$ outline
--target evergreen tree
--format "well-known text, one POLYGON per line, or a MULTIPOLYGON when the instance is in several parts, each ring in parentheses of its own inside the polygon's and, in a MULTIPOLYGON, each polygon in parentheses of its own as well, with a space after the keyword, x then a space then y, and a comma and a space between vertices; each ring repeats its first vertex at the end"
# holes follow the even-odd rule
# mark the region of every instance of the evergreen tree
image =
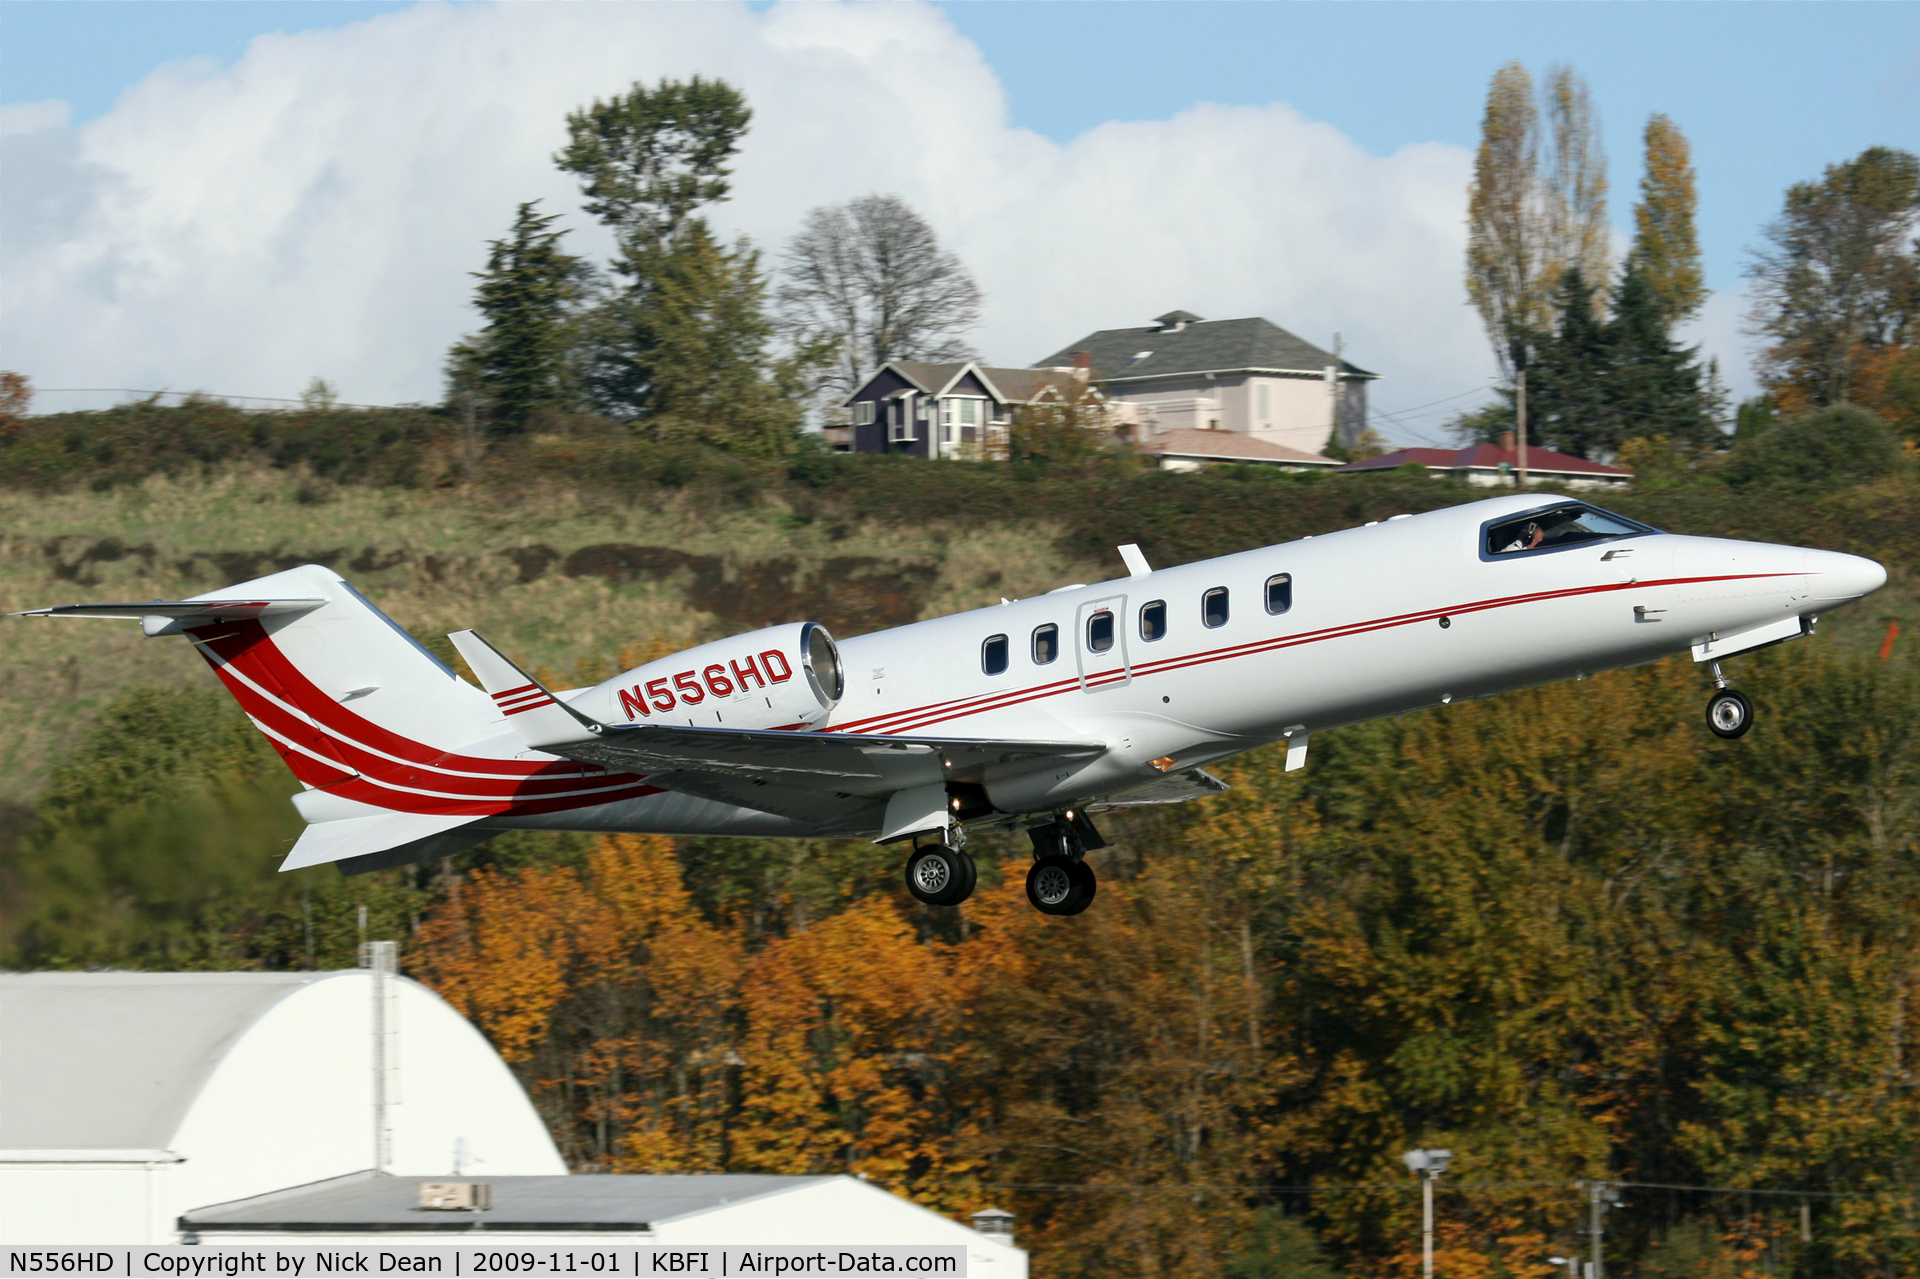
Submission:
POLYGON ((799 409, 786 384, 787 365, 768 359, 773 326, 766 309, 767 281, 756 250, 743 239, 730 248, 720 243, 702 218, 686 222, 676 245, 640 263, 648 284, 621 299, 617 313, 622 340, 603 363, 609 389, 617 387, 647 419, 652 433, 661 440, 696 441, 745 455, 774 457, 787 451, 799 422, 799 409))
MULTIPOLYGON (((1592 289, 1577 268, 1564 272, 1553 300, 1559 318, 1556 330, 1531 339, 1534 357, 1527 373, 1530 437, 1547 447, 1582 457, 1613 456, 1629 439, 1660 436, 1675 444, 1699 447, 1718 440, 1716 392, 1695 348, 1682 347, 1668 335, 1666 313, 1640 260, 1631 257, 1612 293, 1609 319, 1600 320, 1592 289)), ((1510 406, 1500 415, 1505 422, 1476 421, 1477 430, 1512 429, 1511 392, 1506 393, 1510 406)))
POLYGON ((566 369, 571 311, 581 295, 586 273, 584 262, 558 249, 564 232, 550 229, 557 215, 538 215, 535 201, 520 204, 509 236, 491 242, 486 270, 473 273, 479 281, 474 304, 487 320, 481 335, 457 345, 449 357, 450 379, 459 390, 483 395, 499 428, 511 432, 522 430, 534 410, 562 405, 566 397, 566 369))
MULTIPOLYGON (((1615 434, 1608 410, 1609 379, 1615 368, 1613 333, 1596 317, 1593 289, 1577 266, 1563 273, 1553 302, 1559 318, 1557 331, 1539 336, 1532 344, 1536 353, 1528 371, 1529 438, 1540 445, 1582 457, 1606 448, 1604 441, 1615 434)), ((1510 414, 1504 430, 1513 428, 1510 414)))
POLYGON ((1681 347, 1669 334, 1670 310, 1655 288, 1653 279, 1643 263, 1631 259, 1614 289, 1608 330, 1613 361, 1607 395, 1613 431, 1596 446, 1613 453, 1628 439, 1661 436, 1676 443, 1705 447, 1718 441, 1722 433, 1715 420, 1720 410, 1715 389, 1696 348, 1681 347))
POLYGON ((766 312, 767 283, 758 254, 744 239, 726 248, 697 210, 729 195, 729 164, 752 117, 743 95, 725 82, 694 77, 690 81, 663 80, 654 89, 637 84, 627 93, 568 115, 569 143, 555 156, 557 165, 580 178, 588 209, 613 230, 618 248, 611 270, 621 281, 588 322, 596 344, 588 385, 597 408, 634 421, 656 439, 694 439, 736 452, 763 455, 785 452, 800 420, 790 368, 771 355, 772 326, 766 312))

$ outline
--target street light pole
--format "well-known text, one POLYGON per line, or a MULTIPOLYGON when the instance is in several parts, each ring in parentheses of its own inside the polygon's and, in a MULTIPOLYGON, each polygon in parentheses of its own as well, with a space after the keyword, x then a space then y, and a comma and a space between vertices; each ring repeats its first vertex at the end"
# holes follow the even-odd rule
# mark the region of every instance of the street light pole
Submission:
POLYGON ((1422 1177, 1423 1201, 1423 1279, 1433 1279, 1433 1180, 1430 1174, 1423 1172, 1422 1177))
POLYGON ((1435 1149, 1423 1149, 1406 1152, 1403 1156, 1403 1161, 1409 1169, 1421 1177, 1422 1185, 1423 1215, 1422 1245, 1423 1249, 1423 1279, 1433 1279, 1433 1181, 1445 1172, 1453 1156, 1451 1151, 1435 1149))

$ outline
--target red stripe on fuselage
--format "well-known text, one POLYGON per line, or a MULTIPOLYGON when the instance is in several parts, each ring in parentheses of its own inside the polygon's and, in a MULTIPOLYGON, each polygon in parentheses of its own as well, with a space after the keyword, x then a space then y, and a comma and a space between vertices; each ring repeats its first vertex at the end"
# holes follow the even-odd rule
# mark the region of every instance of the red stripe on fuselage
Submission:
MULTIPOLYGON (((1708 582, 1799 576, 1790 572, 1693 577, 1604 584, 1540 591, 1367 620, 1290 635, 1270 637, 1226 647, 1132 665, 1132 677, 1139 678, 1245 656, 1470 613, 1599 593, 1708 582)), ((1071 692, 1082 687, 1078 676, 1029 687, 942 701, 868 717, 833 726, 823 731, 902 735, 928 727, 1071 692)), ((1126 677, 1120 671, 1087 676, 1087 686, 1100 687, 1126 677)))

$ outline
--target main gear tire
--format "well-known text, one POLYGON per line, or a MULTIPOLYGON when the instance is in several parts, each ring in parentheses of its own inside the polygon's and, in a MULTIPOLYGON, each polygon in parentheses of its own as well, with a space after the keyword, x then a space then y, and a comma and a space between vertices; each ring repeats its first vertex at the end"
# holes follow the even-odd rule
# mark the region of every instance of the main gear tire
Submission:
POLYGON ((909 891, 917 900, 930 905, 957 905, 970 895, 977 880, 977 870, 971 858, 963 851, 942 845, 934 844, 915 849, 907 862, 905 877, 909 891))
POLYGON ((1072 909, 1062 913, 1071 914, 1078 914, 1090 906, 1097 892, 1097 879, 1091 866, 1083 860, 1075 860, 1070 863, 1078 895, 1072 909))
POLYGON ((1029 902, 1043 914, 1062 916, 1078 914, 1091 902, 1094 889, 1093 873, 1084 863, 1062 856, 1055 855, 1038 858, 1029 870, 1026 886, 1029 902))
POLYGON ((1722 739, 1736 739, 1745 735, 1751 727, 1754 719, 1754 708, 1749 698, 1738 690, 1727 688, 1715 692, 1707 703, 1705 718, 1710 731, 1722 739))

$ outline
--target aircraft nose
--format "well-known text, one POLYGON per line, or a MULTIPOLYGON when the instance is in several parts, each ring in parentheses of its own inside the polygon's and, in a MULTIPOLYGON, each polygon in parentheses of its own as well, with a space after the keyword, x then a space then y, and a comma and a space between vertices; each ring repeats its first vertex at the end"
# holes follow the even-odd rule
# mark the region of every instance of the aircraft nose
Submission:
POLYGON ((1878 562, 1862 557, 1834 552, 1815 551, 1809 554, 1807 569, 1810 591, 1814 598, 1827 601, 1847 601, 1861 598, 1883 586, 1887 579, 1887 571, 1878 562))

